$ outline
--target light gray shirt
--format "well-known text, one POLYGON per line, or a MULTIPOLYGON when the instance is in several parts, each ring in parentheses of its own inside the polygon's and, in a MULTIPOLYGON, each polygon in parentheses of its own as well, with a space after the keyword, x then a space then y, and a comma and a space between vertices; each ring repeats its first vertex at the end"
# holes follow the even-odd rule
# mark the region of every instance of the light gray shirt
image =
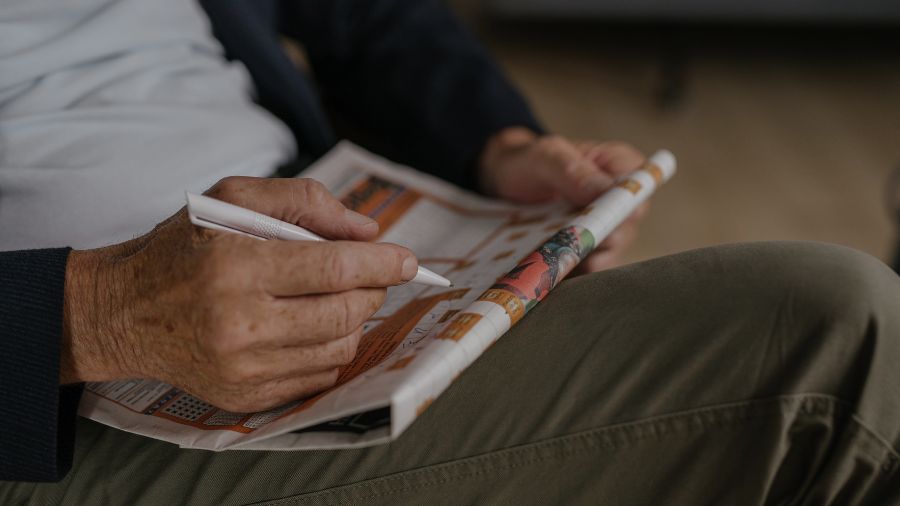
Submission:
POLYGON ((225 60, 202 9, 190 0, 3 0, 0 4, 0 250, 61 246, 94 247, 126 240, 146 232, 184 205, 184 190, 200 192, 227 175, 267 176, 294 155, 294 142, 287 127, 251 101, 252 83, 243 65, 225 60))

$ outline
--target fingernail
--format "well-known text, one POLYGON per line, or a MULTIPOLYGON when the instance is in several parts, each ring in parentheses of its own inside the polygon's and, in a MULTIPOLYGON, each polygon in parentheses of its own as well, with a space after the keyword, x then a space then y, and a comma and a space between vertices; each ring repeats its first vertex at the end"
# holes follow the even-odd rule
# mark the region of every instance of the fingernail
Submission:
POLYGON ((403 260, 401 276, 404 281, 408 281, 414 278, 417 274, 418 268, 418 264, 417 259, 413 256, 409 256, 403 260))
POLYGON ((370 218, 366 216, 349 209, 345 209, 345 218, 352 223, 361 226, 365 227, 369 227, 377 225, 375 221, 370 218))

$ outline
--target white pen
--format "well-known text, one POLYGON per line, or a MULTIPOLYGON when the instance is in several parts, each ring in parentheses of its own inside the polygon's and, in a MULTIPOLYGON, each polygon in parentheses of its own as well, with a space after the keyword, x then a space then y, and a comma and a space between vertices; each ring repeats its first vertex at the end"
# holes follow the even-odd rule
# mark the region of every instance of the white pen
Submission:
MULTIPOLYGON (((197 226, 220 231, 240 234, 263 240, 276 239, 298 241, 327 241, 324 238, 301 227, 231 204, 209 197, 186 192, 188 214, 191 222, 197 226)), ((449 280, 419 265, 417 274, 410 282, 442 287, 453 286, 449 280)))

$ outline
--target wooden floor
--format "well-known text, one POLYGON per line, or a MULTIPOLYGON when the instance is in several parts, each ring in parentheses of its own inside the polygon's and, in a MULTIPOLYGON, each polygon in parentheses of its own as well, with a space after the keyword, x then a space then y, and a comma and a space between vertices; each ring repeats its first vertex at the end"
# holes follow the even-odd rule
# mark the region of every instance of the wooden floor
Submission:
POLYGON ((549 129, 575 138, 628 140, 647 152, 664 146, 672 150, 679 158, 679 175, 654 198, 653 209, 626 260, 634 261, 683 250, 729 242, 767 240, 812 240, 845 244, 886 260, 892 254, 895 237, 883 200, 887 176, 900 162, 900 59, 858 31, 838 36, 855 37, 852 45, 808 39, 829 36, 827 31, 793 34, 790 29, 690 30, 656 33, 647 27, 622 28, 582 23, 575 27, 488 23, 475 17, 476 30, 530 100, 549 129), (684 62, 685 78, 683 99, 663 108, 659 99, 663 54, 684 62))

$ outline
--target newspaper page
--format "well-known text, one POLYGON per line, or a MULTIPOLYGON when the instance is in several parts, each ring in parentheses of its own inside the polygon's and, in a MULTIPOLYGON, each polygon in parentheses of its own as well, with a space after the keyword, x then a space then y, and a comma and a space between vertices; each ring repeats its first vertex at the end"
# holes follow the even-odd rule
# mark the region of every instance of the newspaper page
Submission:
POLYGON ((406 429, 455 378, 541 299, 620 222, 674 172, 674 158, 666 152, 651 159, 648 165, 586 208, 574 211, 565 205, 517 206, 479 196, 419 172, 392 163, 345 141, 300 175, 319 180, 349 208, 375 219, 380 225, 379 241, 401 244, 413 250, 421 265, 452 280, 454 287, 442 288, 409 283, 389 288, 385 305, 366 322, 355 360, 341 370, 336 386, 323 393, 260 413, 226 412, 163 382, 141 379, 88 384, 79 412, 84 416, 120 429, 178 444, 183 447, 214 450, 237 449, 297 450, 362 447, 389 441, 406 429))

